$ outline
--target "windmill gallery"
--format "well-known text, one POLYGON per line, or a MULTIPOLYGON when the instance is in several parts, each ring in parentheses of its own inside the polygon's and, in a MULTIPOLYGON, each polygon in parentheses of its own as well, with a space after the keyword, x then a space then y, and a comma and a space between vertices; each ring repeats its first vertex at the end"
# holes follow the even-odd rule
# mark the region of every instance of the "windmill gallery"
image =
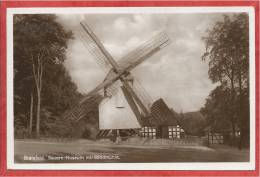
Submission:
POLYGON ((121 138, 134 136, 138 135, 144 137, 178 139, 184 137, 184 131, 177 119, 174 113, 161 98, 153 102, 148 94, 139 82, 136 82, 131 73, 132 70, 157 52, 171 43, 171 41, 165 32, 160 32, 147 41, 142 44, 116 62, 112 55, 109 53, 101 42, 91 29, 86 23, 82 22, 80 24, 82 28, 82 37, 86 43, 86 47, 101 67, 105 68, 109 71, 103 82, 87 94, 73 109, 66 112, 65 117, 77 121, 84 117, 84 109, 89 109, 85 106, 81 106, 93 95, 102 90, 104 98, 99 105, 99 127, 100 131, 97 135, 97 139, 109 137, 116 137, 117 142, 121 138))

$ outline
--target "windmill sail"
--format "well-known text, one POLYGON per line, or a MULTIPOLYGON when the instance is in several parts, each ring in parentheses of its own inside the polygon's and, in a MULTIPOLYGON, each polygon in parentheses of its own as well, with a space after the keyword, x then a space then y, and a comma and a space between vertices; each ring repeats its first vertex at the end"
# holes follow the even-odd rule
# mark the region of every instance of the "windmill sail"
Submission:
POLYGON ((78 37, 81 41, 82 43, 86 48, 92 56, 101 69, 105 72, 107 72, 112 68, 108 61, 107 61, 106 57, 100 50, 98 46, 94 40, 91 37, 88 33, 86 33, 81 27, 79 31, 77 31, 78 37))
POLYGON ((171 43, 171 41, 167 34, 168 33, 166 33, 162 31, 154 36, 149 40, 143 43, 139 46, 129 53, 124 57, 119 60, 118 65, 124 70, 125 70, 129 71, 137 66, 150 57, 158 51, 165 47, 171 43))
POLYGON ((83 109, 86 108, 82 106, 84 103, 92 99, 98 91, 104 88, 104 87, 108 87, 113 84, 117 79, 118 81, 118 75, 114 75, 114 76, 105 81, 100 84, 86 95, 83 99, 80 100, 78 104, 77 104, 71 109, 66 112, 64 112, 66 113, 62 116, 68 119, 78 120, 84 117, 84 113, 83 109))
MULTIPOLYGON (((101 51, 99 46, 98 46, 96 41, 94 41, 93 37, 91 37, 89 33, 93 33, 89 27, 85 24, 81 23, 81 30, 78 31, 78 35, 83 45, 84 45, 98 65, 105 73, 109 73, 109 70, 113 69, 107 58, 102 51, 101 51), (88 28, 86 29, 90 32, 88 33, 86 32, 84 28, 88 28)), ((112 84, 108 85, 110 86, 106 86, 107 91, 108 95, 112 95, 116 92, 118 88, 112 84)))

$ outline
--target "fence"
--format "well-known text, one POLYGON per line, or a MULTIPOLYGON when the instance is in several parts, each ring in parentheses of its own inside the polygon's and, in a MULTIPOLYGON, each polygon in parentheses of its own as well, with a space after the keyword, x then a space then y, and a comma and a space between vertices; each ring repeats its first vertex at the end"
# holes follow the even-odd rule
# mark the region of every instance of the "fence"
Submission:
POLYGON ((188 137, 180 139, 157 139, 147 138, 136 137, 132 138, 129 138, 123 142, 123 144, 140 145, 154 145, 171 146, 206 146, 207 144, 207 140, 206 138, 192 137, 188 137))
POLYGON ((222 134, 218 133, 208 133, 207 139, 208 137, 208 143, 211 144, 223 144, 224 142, 224 136, 222 134))

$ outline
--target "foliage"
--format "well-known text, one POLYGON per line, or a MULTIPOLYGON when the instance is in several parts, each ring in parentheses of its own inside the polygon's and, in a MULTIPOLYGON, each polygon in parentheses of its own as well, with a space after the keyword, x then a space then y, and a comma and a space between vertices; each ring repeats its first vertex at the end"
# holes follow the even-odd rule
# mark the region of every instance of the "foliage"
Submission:
POLYGON ((56 116, 54 117, 49 121, 45 124, 46 135, 53 137, 74 138, 82 138, 95 139, 96 136, 99 130, 98 123, 98 106, 102 98, 100 95, 94 95, 93 97, 87 100, 83 106, 83 108, 87 110, 87 111, 84 117, 78 121, 65 119, 61 116, 56 116))
POLYGON ((249 92, 249 38, 248 15, 245 13, 241 13, 230 16, 225 15, 223 19, 215 24, 215 26, 210 30, 208 30, 206 37, 203 38, 206 46, 206 51, 202 57, 202 60, 208 61, 209 67, 208 74, 213 83, 219 83, 220 85, 212 91, 208 98, 204 107, 201 111, 207 118, 209 122, 215 131, 222 131, 231 127, 234 136, 235 127, 238 125, 241 131, 240 142, 240 146, 248 144, 249 140, 249 98, 248 100, 249 92))
POLYGON ((225 15, 223 20, 216 23, 212 30, 208 30, 208 35, 202 39, 205 41, 206 51, 201 59, 209 61, 209 78, 214 82, 220 82, 224 85, 226 84, 231 87, 232 82, 238 82, 240 73, 243 78, 243 87, 247 86, 248 77, 249 57, 249 46, 248 39, 249 41, 248 18, 248 14, 238 14, 240 15, 228 16, 225 15))
POLYGON ((178 115, 179 119, 177 120, 181 123, 180 124, 184 129, 186 134, 197 136, 199 136, 203 135, 202 129, 205 127, 206 123, 206 121, 204 117, 200 112, 201 111, 196 111, 198 112, 193 112, 181 113, 178 115))
POLYGON ((231 102, 230 95, 230 91, 226 88, 222 86, 218 86, 211 92, 206 101, 206 102, 205 106, 201 109, 201 113, 207 117, 207 124, 212 126, 211 127, 214 132, 221 132, 230 131, 230 122, 229 120, 232 115, 232 111, 230 106, 231 102))
POLYGON ((72 32, 65 30, 56 20, 56 16, 47 14, 41 15, 31 14, 33 15, 15 15, 14 18, 14 117, 15 131, 18 132, 23 129, 28 129, 29 125, 30 114, 31 94, 36 101, 33 104, 32 121, 34 130, 36 130, 38 125, 43 135, 56 136, 57 130, 55 135, 52 130, 59 129, 59 134, 67 134, 63 131, 70 129, 68 120, 64 120, 61 116, 63 112, 77 102, 82 96, 81 94, 77 92, 77 88, 71 79, 63 64, 66 58, 65 54, 68 42, 72 37, 72 32))

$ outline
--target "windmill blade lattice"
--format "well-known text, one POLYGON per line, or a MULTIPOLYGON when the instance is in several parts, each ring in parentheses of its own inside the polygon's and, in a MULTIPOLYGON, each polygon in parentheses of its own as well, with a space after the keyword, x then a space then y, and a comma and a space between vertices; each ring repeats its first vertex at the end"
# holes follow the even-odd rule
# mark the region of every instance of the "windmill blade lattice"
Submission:
MULTIPOLYGON (((111 66, 104 55, 100 50, 96 44, 93 40, 87 33, 80 28, 82 30, 78 30, 77 33, 77 35, 81 42, 89 52, 96 62, 101 69, 106 73, 112 68, 111 66)), ((119 88, 114 84, 113 84, 106 88, 107 95, 114 95, 117 91, 119 88)))
POLYGON ((171 41, 167 34, 163 31, 161 31, 154 36, 148 40, 141 44, 136 48, 130 52, 118 61, 119 66, 124 68, 124 66, 128 66, 134 67, 150 57, 151 56, 157 51, 165 47, 171 43, 171 41))
POLYGON ((94 95, 91 97, 83 103, 75 105, 71 110, 69 110, 68 114, 65 114, 65 118, 76 121, 78 121, 83 118, 87 115, 89 114, 96 109, 97 109, 97 106, 102 99, 102 97, 98 95, 94 95))
POLYGON ((104 55, 100 50, 97 45, 89 35, 80 28, 81 29, 77 31, 77 35, 78 37, 82 43, 86 48, 88 50, 92 57, 94 57, 94 58, 96 62, 102 70, 106 73, 112 68, 111 66, 104 55))

